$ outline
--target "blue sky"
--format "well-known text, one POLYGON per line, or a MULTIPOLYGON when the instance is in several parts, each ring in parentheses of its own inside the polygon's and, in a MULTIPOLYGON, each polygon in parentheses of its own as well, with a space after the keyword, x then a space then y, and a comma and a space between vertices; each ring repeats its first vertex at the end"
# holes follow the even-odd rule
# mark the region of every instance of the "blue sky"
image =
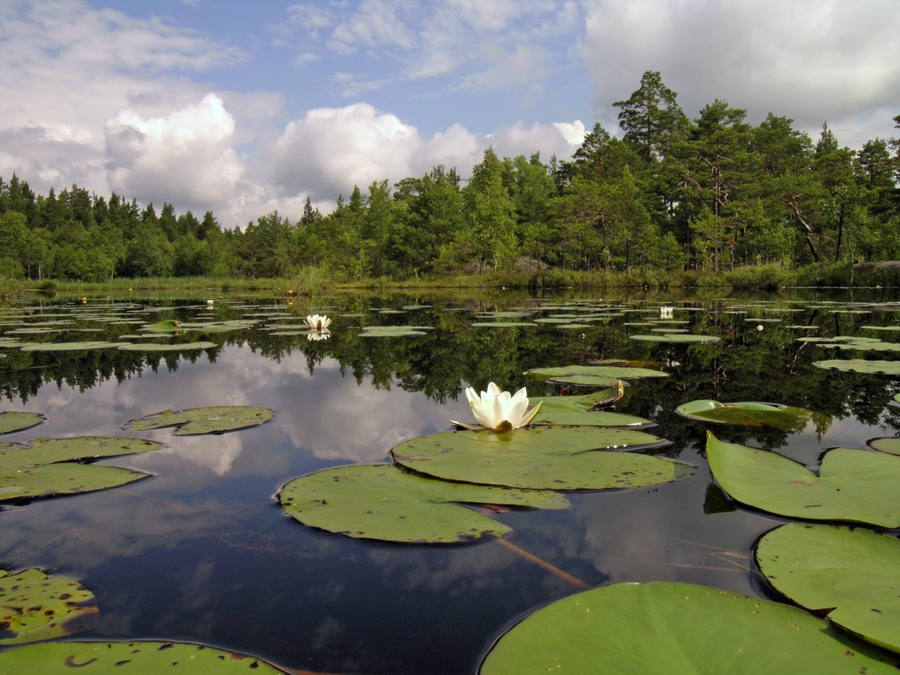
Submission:
POLYGON ((275 209, 295 219, 308 195, 325 212, 357 183, 364 190, 372 181, 422 175, 437 163, 456 167, 464 177, 490 144, 502 155, 532 154, 569 158, 596 121, 617 132, 615 101, 628 98, 645 70, 658 70, 690 117, 718 97, 747 110, 750 122, 759 122, 769 111, 790 117, 815 138, 826 119, 842 143, 856 148, 868 138, 896 136, 891 117, 900 113, 900 6, 896 0, 449 0, 429 2, 390 0, 283 2, 272 0, 93 0, 5 1, 0 2, 0 177, 16 173, 40 192, 74 183, 106 196, 111 190, 142 203, 171 201, 180 212, 212 210, 224 226, 241 225, 275 209))

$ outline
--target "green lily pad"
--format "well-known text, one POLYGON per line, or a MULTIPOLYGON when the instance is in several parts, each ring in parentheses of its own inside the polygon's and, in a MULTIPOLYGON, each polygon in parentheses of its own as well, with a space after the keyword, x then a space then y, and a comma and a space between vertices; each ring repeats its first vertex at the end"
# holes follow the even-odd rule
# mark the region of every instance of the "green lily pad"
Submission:
POLYGON ((279 495, 280 503, 287 513, 306 525, 357 538, 407 543, 458 543, 490 536, 499 537, 510 531, 509 527, 460 504, 487 504, 556 509, 568 508, 568 502, 562 495, 547 491, 527 491, 430 479, 409 474, 392 465, 355 465, 326 470, 293 480, 284 487, 279 495))
MULTIPOLYGON (((0 569, 0 646, 15 645, 67 636, 95 628, 98 623, 98 612, 93 594, 76 581, 67 577, 47 574, 37 569, 28 569, 11 575, 0 569)), ((30 669, 21 672, 36 672, 30 669)))
POLYGON ((846 372, 851 372, 869 374, 882 374, 887 375, 900 376, 900 361, 871 360, 857 359, 849 359, 847 360, 832 360, 818 361, 813 363, 814 366, 825 369, 846 372))
POLYGON ((879 451, 895 455, 900 455, 900 438, 896 437, 884 437, 870 440, 867 444, 879 451))
POLYGON ((652 334, 650 335, 630 335, 629 338, 636 341, 640 341, 666 343, 713 343, 721 341, 719 337, 707 335, 685 334, 652 334))
POLYGON ((0 500, 27 499, 57 495, 74 494, 110 488, 145 478, 150 474, 113 467, 78 464, 78 460, 86 460, 152 451, 162 448, 162 444, 142 439, 129 438, 76 437, 60 439, 36 439, 26 443, 0 442, 0 500))
POLYGON ((49 352, 62 351, 75 351, 90 350, 110 348, 121 348, 129 343, 121 342, 89 341, 86 342, 46 343, 20 343, 21 351, 27 352, 38 351, 45 351, 49 352))
POLYGON ((706 422, 751 426, 771 426, 787 431, 801 432, 813 416, 812 412, 804 409, 785 405, 753 402, 722 403, 711 400, 695 400, 677 407, 676 412, 691 419, 706 422))
POLYGON ((152 331, 171 332, 180 330, 182 327, 182 322, 175 320, 166 320, 145 327, 141 330, 152 331))
POLYGON ((257 675, 283 675, 283 671, 258 658, 196 644, 150 641, 123 642, 52 642, 20 647, 0 653, 0 673, 27 673, 31 675, 52 675, 71 672, 74 667, 85 675, 165 673, 183 671, 198 675, 241 673, 251 672, 257 675))
POLYGON ((595 426, 604 427, 618 427, 645 426, 653 423, 649 420, 636 416, 620 413, 590 410, 590 408, 582 406, 578 401, 583 397, 567 396, 555 396, 557 397, 530 398, 529 402, 533 406, 541 403, 541 409, 531 423, 533 425, 595 426))
POLYGON ((657 582, 644 584, 623 583, 574 594, 536 611, 501 637, 488 654, 479 672, 483 675, 522 675, 554 673, 614 673, 642 675, 717 675, 804 674, 828 675, 864 673, 871 675, 893 673, 895 666, 876 650, 842 635, 826 621, 797 608, 718 589, 679 583, 657 582))
POLYGON ((256 426, 265 423, 274 417, 274 411, 266 408, 243 406, 213 406, 176 411, 168 410, 131 420, 122 427, 127 430, 144 431, 177 425, 176 435, 193 435, 219 433, 256 426))
POLYGON ((371 326, 363 329, 358 336, 363 337, 408 337, 421 336, 426 334, 426 328, 417 326, 371 326))
POLYGON ((897 487, 900 483, 900 458, 884 453, 838 447, 824 454, 818 476, 801 464, 774 453, 719 441, 708 431, 706 452, 712 474, 721 487, 734 499, 750 506, 784 516, 816 520, 855 521, 888 528, 900 527, 900 504, 896 499, 897 487))
POLYGON ((600 366, 588 365, 573 365, 561 367, 530 369, 523 374, 534 376, 542 380, 552 378, 557 381, 573 376, 585 376, 615 380, 621 379, 625 380, 651 377, 668 377, 670 374, 657 370, 635 367, 600 366))
POLYGON ((474 327, 506 328, 517 327, 532 327, 538 325, 538 324, 531 322, 502 322, 498 321, 496 322, 475 322, 471 324, 474 327))
POLYGON ((829 619, 836 624, 882 647, 900 653, 900 541, 894 537, 883 535, 861 528, 790 523, 765 534, 757 544, 756 560, 761 572, 776 590, 794 602, 829 619))
POLYGON ((397 463, 414 471, 446 480, 531 489, 577 490, 582 489, 633 488, 668 482, 692 473, 693 466, 665 458, 627 452, 611 452, 606 450, 659 446, 665 443, 664 439, 639 431, 613 428, 541 426, 514 430, 508 433, 499 434, 492 431, 467 431, 438 433, 403 442, 392 449, 391 454, 397 463))
POLYGON ((40 424, 46 421, 46 417, 38 413, 19 411, 4 411, 0 413, 0 434, 6 434, 31 428, 40 424))
POLYGON ((206 349, 217 347, 216 343, 205 341, 198 342, 173 344, 161 343, 148 343, 134 344, 124 343, 119 345, 118 349, 125 351, 154 352, 176 352, 193 350, 206 349))

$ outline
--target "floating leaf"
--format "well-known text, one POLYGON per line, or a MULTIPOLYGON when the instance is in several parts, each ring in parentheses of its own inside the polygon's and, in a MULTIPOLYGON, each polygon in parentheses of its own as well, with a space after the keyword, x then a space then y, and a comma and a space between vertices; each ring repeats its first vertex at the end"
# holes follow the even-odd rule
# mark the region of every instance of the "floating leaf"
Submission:
POLYGON ((426 334, 425 330, 430 330, 432 327, 406 326, 371 326, 366 328, 358 335, 361 337, 404 337, 421 336, 426 334))
POLYGON ((545 379, 552 378, 557 381, 561 381, 572 376, 588 376, 594 378, 604 378, 614 380, 621 379, 625 380, 652 377, 669 377, 668 373, 645 368, 629 367, 584 365, 573 365, 561 367, 530 369, 523 374, 545 379))
POLYGON ((151 331, 170 332, 180 330, 182 327, 182 322, 175 320, 165 320, 145 327, 141 330, 151 331))
POLYGON ((604 450, 659 446, 667 441, 641 431, 609 428, 551 426, 524 428, 501 434, 489 430, 438 433, 406 441, 396 446, 391 452, 395 462, 412 470, 446 480, 531 489, 576 490, 581 489, 632 488, 668 482, 689 474, 694 467, 669 459, 627 452, 609 452, 604 450))
POLYGON ((176 435, 193 435, 217 433, 256 426, 268 421, 274 417, 274 411, 266 408, 243 406, 213 406, 174 411, 168 410, 131 420, 123 426, 126 430, 143 431, 172 426, 177 426, 176 435))
POLYGON ((677 407, 676 412, 691 419, 707 422, 751 426, 767 425, 787 431, 801 432, 813 416, 812 412, 804 409, 785 405, 753 402, 722 403, 711 400, 695 400, 677 407))
POLYGON ((45 416, 38 413, 19 411, 4 411, 0 413, 0 434, 6 434, 31 428, 40 424, 46 420, 45 416))
POLYGON ((36 439, 26 443, 0 442, 0 500, 25 499, 66 494, 75 494, 115 487, 147 477, 146 473, 107 466, 98 466, 73 463, 79 460, 85 460, 151 451, 161 448, 162 444, 142 439, 129 438, 75 437, 60 439, 36 439))
POLYGON ((22 343, 19 345, 24 352, 41 351, 75 351, 90 350, 110 348, 122 348, 129 343, 119 342, 91 341, 89 342, 44 343, 22 343))
POLYGON ((827 360, 814 362, 813 365, 820 368, 845 372, 851 372, 869 374, 880 374, 897 376, 900 375, 900 361, 869 360, 859 359, 851 359, 847 360, 827 360))
POLYGON ((900 652, 900 542, 894 537, 883 535, 861 528, 790 523, 765 534, 757 544, 756 560, 761 572, 775 589, 797 604, 819 614, 824 614, 834 623, 880 646, 900 652))
POLYGON ((499 537, 510 531, 508 527, 460 504, 485 504, 560 509, 567 508, 568 502, 563 496, 552 492, 526 491, 429 479, 409 474, 392 465, 355 465, 326 470, 293 480, 282 489, 278 499, 287 513, 306 525, 357 538, 409 543, 457 543, 481 538, 486 535, 499 537))
POLYGON ((872 447, 879 451, 895 455, 900 455, 900 438, 896 437, 886 437, 882 438, 877 438, 869 441, 868 444, 872 447))
POLYGON ((712 343, 719 342, 720 338, 715 336, 688 334, 653 334, 651 335, 632 335, 628 337, 633 340, 640 341, 668 343, 712 343))
POLYGON ((574 594, 536 611, 511 629, 492 648, 481 667, 480 675, 519 675, 555 673, 630 673, 644 675, 757 675, 767 673, 831 675, 855 673, 879 674, 896 673, 894 665, 872 648, 840 634, 827 621, 790 606, 712 588, 679 583, 657 582, 644 584, 618 584, 574 594))
POLYGON ((897 487, 900 483, 900 458, 883 453, 838 447, 824 454, 818 476, 803 465, 775 453, 719 441, 708 431, 706 452, 712 474, 721 487, 734 499, 747 505, 784 516, 816 520, 856 521, 889 528, 900 527, 900 505, 896 499, 897 487))
POLYGON ((477 322, 470 324, 474 327, 508 328, 513 327, 532 327, 538 324, 531 322, 497 322, 477 322))
POLYGON ((129 344, 128 343, 120 344, 118 348, 125 351, 154 352, 176 352, 192 350, 207 349, 217 347, 216 343, 203 341, 199 342, 171 344, 155 343, 129 344))
POLYGON ((52 642, 20 647, 0 653, 0 673, 23 673, 46 675, 71 672, 74 667, 85 675, 144 673, 190 672, 194 675, 252 673, 256 675, 283 675, 283 671, 258 658, 196 644, 150 641, 132 641, 128 642, 52 642))
MULTIPOLYGON (((38 569, 30 569, 10 575, 0 569, 0 645, 6 646, 51 639, 74 634, 95 628, 98 622, 98 612, 93 594, 76 581, 68 577, 46 574, 38 569)), ((29 668, 25 672, 36 672, 29 668)))
POLYGON ((595 411, 585 407, 578 402, 583 397, 567 396, 555 396, 557 397, 530 398, 529 402, 533 406, 541 403, 541 409, 531 423, 533 425, 594 426, 609 427, 645 426, 653 423, 649 420, 636 416, 620 413, 595 411))

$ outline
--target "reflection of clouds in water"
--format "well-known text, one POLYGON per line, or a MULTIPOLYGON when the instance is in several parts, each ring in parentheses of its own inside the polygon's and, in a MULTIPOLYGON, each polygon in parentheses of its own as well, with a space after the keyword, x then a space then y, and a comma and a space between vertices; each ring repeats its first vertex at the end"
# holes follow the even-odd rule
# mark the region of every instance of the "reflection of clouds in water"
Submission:
MULTIPOLYGON (((174 457, 211 471, 218 476, 223 476, 231 470, 234 463, 243 450, 242 438, 237 432, 219 435, 190 437, 172 437, 164 441, 158 437, 153 438, 161 442, 168 442, 169 446, 153 452, 154 457, 147 455, 133 457, 130 463, 143 469, 152 471, 154 466, 160 465, 160 457, 174 457)), ((167 467, 171 466, 170 461, 163 461, 167 467)))
POLYGON ((741 511, 706 516, 702 509, 708 477, 701 476, 651 488, 588 495, 575 511, 576 521, 575 530, 565 535, 576 550, 566 553, 591 565, 608 577, 611 583, 631 581, 675 581, 717 586, 747 593, 751 592, 748 554, 757 536, 777 524, 763 515, 741 511), (580 539, 580 546, 573 540, 580 539))
MULTIPOLYGON (((225 347, 214 364, 200 356, 195 363, 181 361, 176 373, 147 371, 118 383, 109 380, 81 393, 64 385, 56 391, 44 386, 28 408, 47 414, 51 421, 35 435, 124 435, 120 427, 128 420, 169 409, 181 409, 215 405, 251 405, 275 409, 277 418, 269 424, 284 430, 294 446, 306 450, 319 459, 372 463, 385 460, 390 449, 405 439, 450 428, 449 417, 467 414, 468 408, 464 401, 442 406, 429 401, 423 394, 406 392, 395 386, 390 391, 376 389, 367 376, 358 385, 351 373, 342 374, 339 362, 327 358, 310 373, 305 355, 298 351, 278 363, 246 348, 225 347)), ((168 433, 135 434, 164 441, 172 447, 164 453, 181 457, 222 475, 237 466, 240 442, 229 440, 214 452, 202 443, 189 445, 168 433)))
POLYGON ((76 576, 82 575, 102 558, 136 556, 154 547, 174 548, 179 542, 210 534, 221 526, 221 519, 239 513, 239 507, 213 499, 189 508, 142 496, 139 485, 98 493, 34 503, 26 507, 13 508, 1 514, 0 542, 3 564, 18 568, 31 566, 58 567, 77 571, 76 576))

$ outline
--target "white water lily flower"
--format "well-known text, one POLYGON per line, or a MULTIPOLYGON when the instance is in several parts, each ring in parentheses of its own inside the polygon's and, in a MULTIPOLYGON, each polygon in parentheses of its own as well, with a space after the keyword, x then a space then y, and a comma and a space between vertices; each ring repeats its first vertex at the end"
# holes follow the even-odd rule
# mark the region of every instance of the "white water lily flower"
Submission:
POLYGON ((332 333, 327 329, 322 330, 316 330, 312 331, 307 334, 307 341, 320 341, 329 339, 332 333))
MULTIPOLYGON (((528 413, 528 401, 526 388, 522 388, 513 395, 506 391, 501 391, 495 383, 491 382, 486 392, 481 392, 480 397, 474 388, 466 388, 466 395, 473 413, 480 426, 487 429, 503 432, 526 426, 531 422, 540 410, 542 402, 528 413)), ((476 427, 451 420, 455 425, 472 429, 476 427)))
POLYGON ((331 320, 325 315, 312 314, 314 315, 308 315, 304 320, 307 326, 312 330, 319 331, 323 331, 327 329, 331 322, 331 320))

